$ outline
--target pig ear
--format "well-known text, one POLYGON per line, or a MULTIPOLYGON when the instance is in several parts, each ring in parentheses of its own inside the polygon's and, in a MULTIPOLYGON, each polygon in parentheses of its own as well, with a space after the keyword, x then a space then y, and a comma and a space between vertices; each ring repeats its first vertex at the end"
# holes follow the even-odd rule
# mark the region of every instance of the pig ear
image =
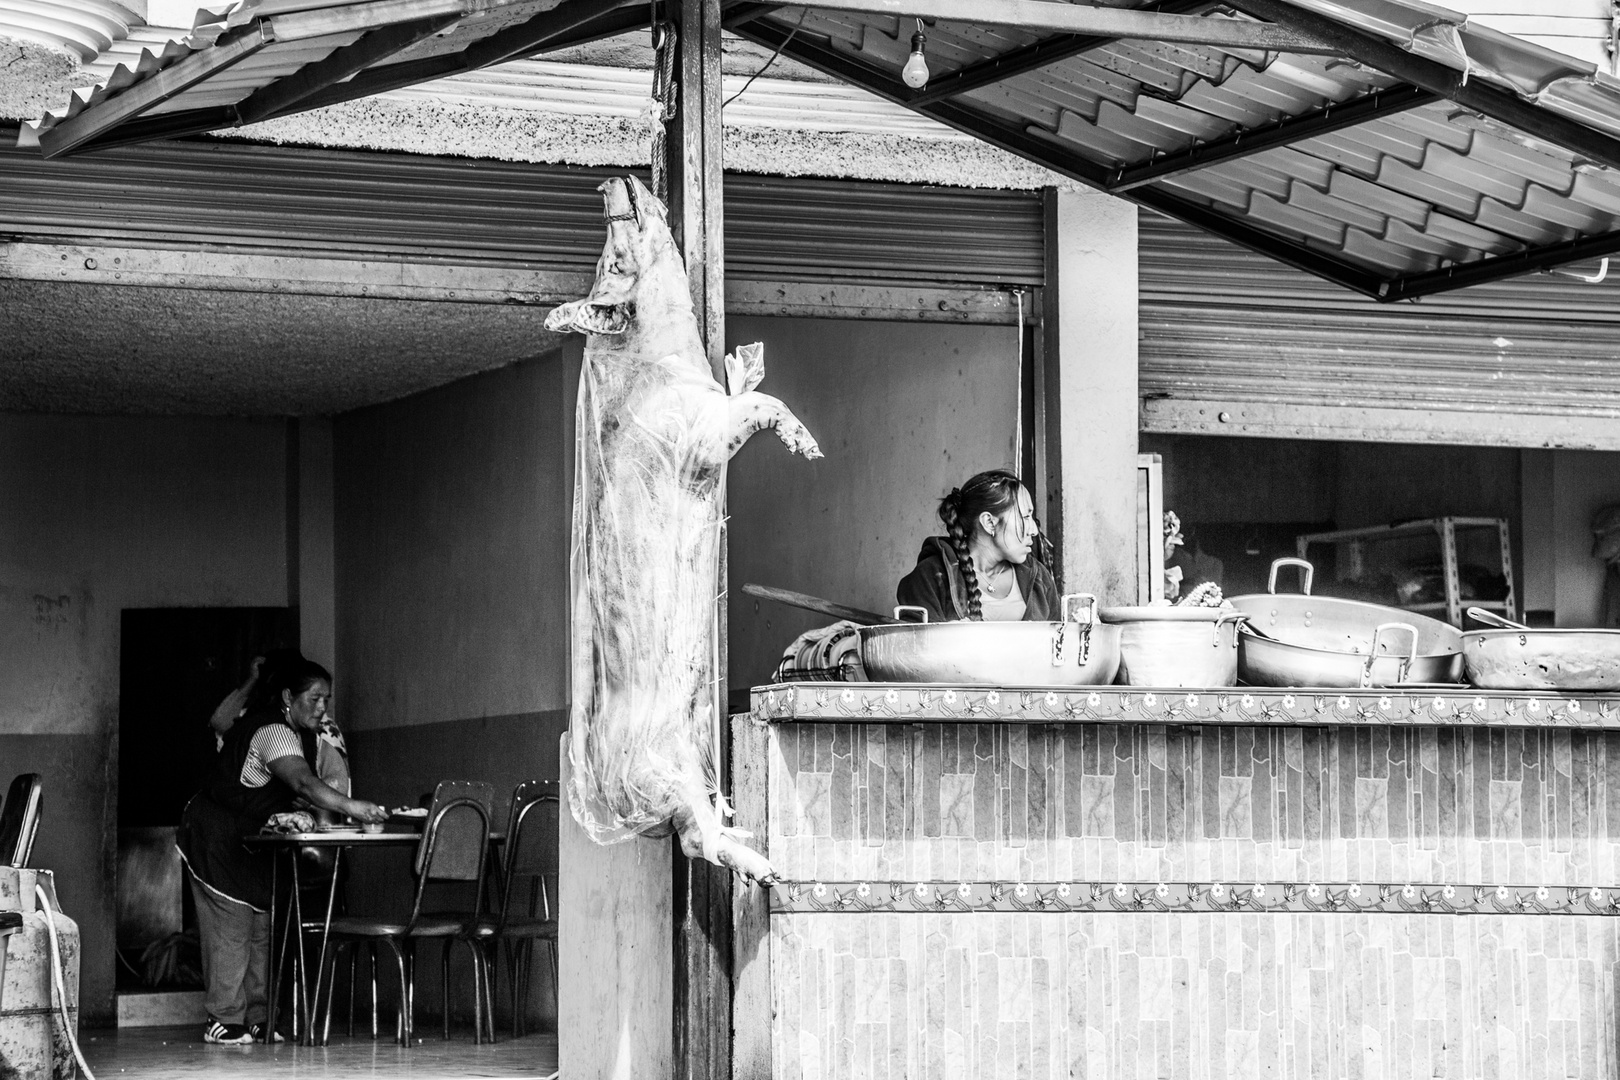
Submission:
POLYGON ((667 212, 663 203, 652 194, 636 176, 630 175, 626 179, 634 194, 634 204, 642 210, 653 209, 661 220, 667 221, 667 212))

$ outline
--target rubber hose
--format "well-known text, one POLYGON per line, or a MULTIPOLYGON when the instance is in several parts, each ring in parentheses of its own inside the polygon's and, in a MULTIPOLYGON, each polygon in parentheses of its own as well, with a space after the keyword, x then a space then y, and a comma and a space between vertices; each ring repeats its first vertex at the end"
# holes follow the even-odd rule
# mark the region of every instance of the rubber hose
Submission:
POLYGON ((78 1065, 86 1080, 96 1080, 85 1060, 76 1037, 76 1026, 69 1016, 65 988, 65 982, 57 935, 49 896, 40 884, 35 883, 35 891, 38 902, 46 921, 50 945, 52 979, 60 1006, 64 1029, 78 1065))

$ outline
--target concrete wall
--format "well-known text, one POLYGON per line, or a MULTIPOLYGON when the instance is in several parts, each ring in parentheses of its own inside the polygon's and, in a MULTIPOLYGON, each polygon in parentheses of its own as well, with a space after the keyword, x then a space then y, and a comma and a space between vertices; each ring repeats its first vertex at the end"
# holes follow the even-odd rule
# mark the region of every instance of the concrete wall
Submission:
POLYGON ((743 595, 745 582, 780 586, 882 613, 893 607, 896 583, 913 567, 923 538, 943 532, 934 510, 940 497, 978 470, 1012 466, 1017 378, 1017 340, 1013 328, 819 320, 732 318, 727 323, 728 348, 754 341, 765 343, 766 373, 761 389, 783 399, 815 434, 826 456, 812 463, 789 455, 769 431, 756 436, 732 461, 729 477, 730 547, 730 683, 735 689, 765 681, 784 648, 796 635, 829 619, 743 595))
POLYGON ((286 429, 283 421, 173 418, 112 418, 0 414, 0 742, 1 784, 20 771, 38 771, 45 777, 43 815, 33 854, 35 864, 55 870, 65 909, 79 922, 84 944, 80 997, 86 1024, 109 1023, 114 1015, 114 893, 120 609, 195 606, 278 606, 288 604, 286 561, 286 429))
MULTIPOLYGON (((501 826, 510 792, 522 779, 558 777, 557 742, 567 720, 567 570, 572 462, 571 421, 579 348, 472 377, 406 399, 342 415, 334 422, 337 710, 349 736, 356 794, 391 806, 413 805, 441 779, 484 780, 495 785, 501 826)), ((356 857, 350 891, 351 910, 396 913, 409 904, 411 882, 404 853, 365 853, 356 857)), ((420 1016, 439 1012, 437 950, 427 949, 418 975, 420 1016)), ((463 958, 456 966, 456 999, 470 1012, 470 981, 463 958)))

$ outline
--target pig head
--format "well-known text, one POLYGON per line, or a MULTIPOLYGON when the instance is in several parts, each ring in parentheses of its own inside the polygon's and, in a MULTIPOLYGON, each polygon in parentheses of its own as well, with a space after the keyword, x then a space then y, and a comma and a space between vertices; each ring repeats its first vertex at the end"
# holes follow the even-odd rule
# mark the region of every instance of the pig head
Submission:
POLYGON ((587 334, 577 408, 571 614, 573 682, 570 802, 575 818, 599 843, 675 830, 687 854, 723 865, 750 879, 770 879, 770 864, 723 821, 729 811, 719 793, 715 722, 715 609, 726 461, 757 431, 771 426, 790 449, 812 459, 821 455, 813 437, 780 401, 754 389, 763 377, 762 345, 745 346, 726 358, 729 393, 713 378, 694 317, 686 274, 667 226, 663 206, 637 179, 610 179, 601 186, 609 234, 590 295, 552 311, 547 329, 587 334))

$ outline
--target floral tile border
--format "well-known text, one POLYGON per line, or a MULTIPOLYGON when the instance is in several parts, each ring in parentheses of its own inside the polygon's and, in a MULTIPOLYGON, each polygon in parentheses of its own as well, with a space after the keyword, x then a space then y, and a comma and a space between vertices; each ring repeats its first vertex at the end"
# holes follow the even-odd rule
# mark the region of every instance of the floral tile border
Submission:
POLYGON ((1620 888, 1588 887, 1389 883, 1201 882, 1190 883, 1062 882, 829 882, 779 881, 770 887, 770 914, 863 913, 928 914, 1109 912, 1132 913, 1331 913, 1547 915, 1620 916, 1620 888))
POLYGON ((1485 692, 1473 689, 1342 689, 1085 687, 1034 689, 867 683, 812 683, 766 685, 752 690, 751 718, 758 723, 840 720, 874 723, 954 722, 1211 724, 1295 726, 1489 726, 1620 730, 1620 695, 1485 692))

